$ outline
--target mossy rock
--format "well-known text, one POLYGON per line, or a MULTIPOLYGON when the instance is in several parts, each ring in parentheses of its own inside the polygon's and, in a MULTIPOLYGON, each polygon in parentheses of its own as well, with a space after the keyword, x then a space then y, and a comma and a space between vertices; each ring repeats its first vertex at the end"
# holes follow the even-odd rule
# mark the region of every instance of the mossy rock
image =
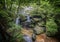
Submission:
POLYGON ((36 34, 40 34, 44 32, 43 28, 38 26, 37 25, 34 29, 34 33, 36 34))
POLYGON ((25 21, 26 20, 26 16, 22 15, 23 14, 18 15, 20 16, 21 21, 25 21))
POLYGON ((33 18, 33 19, 35 22, 39 22, 41 20, 38 18, 33 18))

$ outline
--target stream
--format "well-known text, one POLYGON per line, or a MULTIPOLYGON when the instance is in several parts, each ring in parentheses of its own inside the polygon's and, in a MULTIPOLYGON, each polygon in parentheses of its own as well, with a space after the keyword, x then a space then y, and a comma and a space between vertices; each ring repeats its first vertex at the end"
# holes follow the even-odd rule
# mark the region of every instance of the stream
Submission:
MULTIPOLYGON (((32 42, 32 38, 27 35, 24 35, 23 37, 26 42, 32 42)), ((20 22, 19 17, 17 17, 16 20, 16 21, 17 26, 20 22)), ((25 21, 30 22, 30 16, 27 16, 27 20, 25 21)))
MULTIPOLYGON (((56 41, 54 39, 48 38, 46 39, 46 35, 45 34, 42 34, 42 35, 36 35, 36 41, 35 42, 44 42, 47 41, 47 42, 57 42, 57 40, 56 41)), ((30 35, 30 33, 27 33, 29 31, 30 32, 29 30, 28 31, 26 31, 23 33, 24 35, 23 35, 23 38, 24 38, 25 42, 33 42, 32 37, 29 36, 30 35), (27 34, 24 34, 24 33, 27 33, 27 34), (29 34, 28 36, 27 34, 29 34)), ((25 13, 25 16, 28 16, 26 17, 27 20, 26 21, 27 23, 30 23, 31 21, 29 14, 27 14, 25 13)), ((18 26, 21 22, 20 22, 21 21, 19 16, 16 18, 16 22, 15 22, 18 26)), ((26 11, 23 12, 23 13, 26 11)), ((23 31, 24 31, 25 29, 23 31)), ((28 9, 29 9, 29 8, 28 9)), ((26 10, 26 9, 25 10, 26 10)), ((26 29, 27 30, 27 29, 26 29)))
POLYGON ((23 37, 26 42, 32 42, 32 38, 27 35, 24 35, 23 37))
MULTIPOLYGON (((27 35, 24 35, 23 37, 26 42, 32 42, 32 38, 27 35)), ((16 24, 19 25, 20 24, 20 20, 18 19, 20 19, 19 15, 16 19, 16 24)), ((27 20, 26 21, 27 23, 31 22, 30 17, 29 15, 25 15, 28 16, 26 18, 27 20)))
POLYGON ((18 25, 20 22, 19 18, 20 20, 19 15, 16 19, 16 24, 18 25))

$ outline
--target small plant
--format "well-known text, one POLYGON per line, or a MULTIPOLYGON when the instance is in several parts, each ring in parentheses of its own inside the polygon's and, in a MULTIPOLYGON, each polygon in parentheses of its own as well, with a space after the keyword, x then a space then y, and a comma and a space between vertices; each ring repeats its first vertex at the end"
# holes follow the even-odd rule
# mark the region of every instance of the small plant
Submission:
POLYGON ((50 19, 49 22, 48 20, 46 24, 47 30, 46 34, 49 36, 52 36, 56 34, 57 30, 57 26, 53 19, 50 19))
POLYGON ((16 42, 14 41, 19 42, 23 42, 23 36, 22 38, 21 28, 23 28, 19 25, 13 24, 15 23, 10 23, 11 27, 11 28, 8 29, 7 32, 10 33, 11 37, 12 35, 11 42, 16 42))

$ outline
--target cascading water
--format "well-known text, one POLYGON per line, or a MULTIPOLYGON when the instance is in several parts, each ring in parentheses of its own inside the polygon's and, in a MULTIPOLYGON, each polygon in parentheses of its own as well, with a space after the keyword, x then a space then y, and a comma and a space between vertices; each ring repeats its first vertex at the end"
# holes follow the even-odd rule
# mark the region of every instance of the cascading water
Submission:
POLYGON ((32 38, 27 35, 24 35, 23 37, 26 42, 32 42, 32 38))
POLYGON ((28 14, 27 17, 27 22, 31 22, 30 16, 28 14))
MULTIPOLYGON (((25 22, 30 23, 31 21, 30 16, 24 11, 31 10, 31 7, 26 7, 26 8, 21 10, 21 11, 18 13, 23 15, 28 17, 26 17, 27 19, 27 21, 25 22)), ((32 38, 27 35, 24 35, 23 37, 26 42, 32 42, 32 38)), ((18 17, 16 19, 16 24, 18 25, 20 22, 20 18, 18 14, 18 17)))
POLYGON ((19 19, 21 18, 17 17, 16 20, 16 24, 18 25, 20 20, 19 19))
MULTIPOLYGON (((33 42, 31 37, 27 36, 29 35, 24 35, 23 37, 26 42, 33 42)), ((28 26, 31 21, 29 13, 25 13, 24 11, 25 14, 23 15, 27 16, 26 19, 27 19, 26 22, 28 26)), ((23 10, 26 11, 28 10, 29 12, 31 9, 31 7, 27 7, 23 10)))

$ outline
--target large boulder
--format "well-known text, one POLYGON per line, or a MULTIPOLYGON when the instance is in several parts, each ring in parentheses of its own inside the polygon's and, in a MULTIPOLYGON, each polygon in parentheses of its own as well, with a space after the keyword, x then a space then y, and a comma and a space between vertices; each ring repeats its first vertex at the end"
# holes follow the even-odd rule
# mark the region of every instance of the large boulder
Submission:
POLYGON ((42 27, 37 26, 33 29, 35 34, 40 34, 44 32, 44 28, 42 27))

